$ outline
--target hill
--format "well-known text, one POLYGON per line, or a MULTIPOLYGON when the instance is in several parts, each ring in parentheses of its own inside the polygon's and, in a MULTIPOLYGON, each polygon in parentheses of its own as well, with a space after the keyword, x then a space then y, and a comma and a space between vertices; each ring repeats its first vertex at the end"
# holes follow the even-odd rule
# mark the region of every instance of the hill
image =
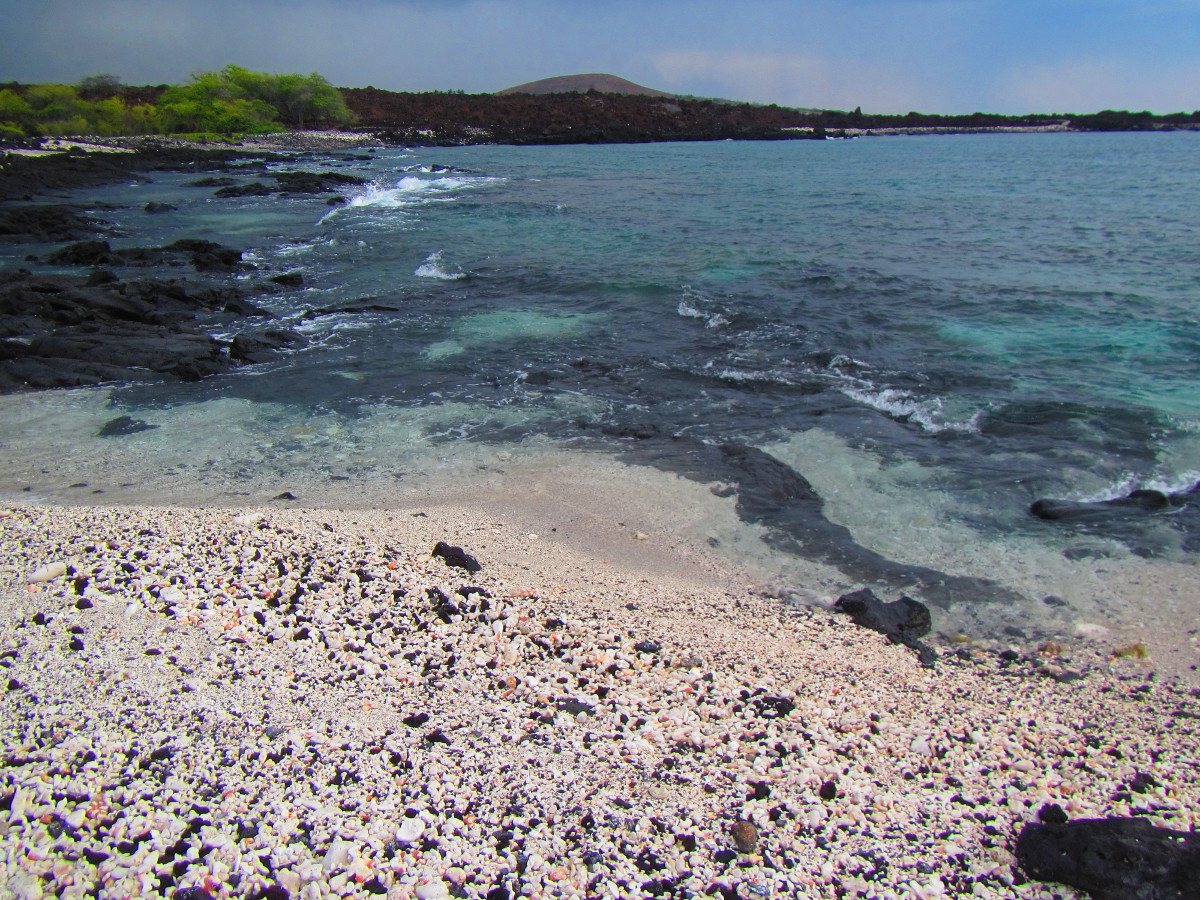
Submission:
POLYGON ((641 95, 655 97, 672 97, 669 93, 642 86, 622 78, 608 74, 590 73, 547 78, 507 88, 496 93, 503 95, 510 94, 535 94, 586 93, 593 90, 601 93, 614 94, 641 95))

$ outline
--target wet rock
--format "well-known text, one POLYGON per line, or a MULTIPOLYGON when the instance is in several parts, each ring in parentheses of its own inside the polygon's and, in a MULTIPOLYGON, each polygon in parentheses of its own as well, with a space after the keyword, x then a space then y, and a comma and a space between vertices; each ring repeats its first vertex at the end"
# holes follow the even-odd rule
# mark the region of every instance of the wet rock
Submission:
POLYGON ((300 349, 308 345, 308 340, 301 334, 290 329, 272 328, 238 333, 232 340, 229 347, 229 355, 236 360, 248 363, 259 363, 268 361, 284 350, 300 349))
POLYGON ((268 186, 260 182, 252 182, 252 183, 222 187, 215 192, 214 196, 220 198, 236 198, 252 196, 266 196, 275 193, 277 189, 268 186))
POLYGON ((269 280, 274 283, 286 287, 299 287, 303 285, 304 281, 302 273, 296 271, 281 274, 270 278, 269 280))
POLYGON ((169 203, 150 201, 144 207, 144 211, 151 214, 157 214, 177 210, 175 205, 169 203))
POLYGON ((79 240, 95 233, 102 223, 89 219, 66 207, 52 206, 25 206, 0 208, 0 239, 15 242, 48 243, 79 240))
POLYGON ((1033 879, 1064 884, 1087 892, 1096 900, 1200 900, 1200 836, 1192 832, 1175 831, 1156 827, 1144 819, 1124 818, 1078 820, 1063 824, 1026 824, 1022 830, 1015 845, 1017 861, 1026 874, 1033 879))
POLYGON ((836 611, 850 615, 855 624, 883 634, 892 642, 906 645, 917 651, 919 660, 923 666, 932 668, 937 658, 936 651, 918 639, 929 633, 932 625, 931 614, 925 604, 903 595, 895 602, 887 603, 879 599, 867 588, 841 596, 833 606, 836 611))
POLYGON ((481 571, 482 567, 474 557, 468 554, 461 547, 452 546, 445 542, 438 542, 431 553, 433 557, 440 558, 449 566, 463 569, 469 572, 476 572, 481 571))
POLYGON ((210 241, 194 239, 181 239, 163 249, 186 252, 190 254, 193 266, 199 271, 234 271, 242 261, 242 253, 210 241))
POLYGON ((1125 516, 1167 512, 1181 507, 1200 493, 1200 482, 1185 492, 1169 494, 1155 490, 1136 490, 1122 497, 1096 502, 1080 502, 1057 499, 1039 499, 1030 506, 1029 513, 1038 518, 1049 521, 1085 522, 1125 516))
POLYGON ((278 190, 290 193, 325 193, 334 191, 348 185, 363 185, 367 181, 361 177, 335 172, 312 173, 308 172, 274 173, 272 176, 279 185, 278 190))
POLYGON ((46 257, 46 262, 53 265, 100 266, 116 265, 120 263, 120 257, 112 249, 108 241, 100 240, 93 240, 74 243, 53 252, 46 257))
POLYGON ((124 436, 157 428, 160 426, 148 424, 144 421, 127 416, 120 416, 109 421, 97 432, 97 436, 102 437, 124 436))

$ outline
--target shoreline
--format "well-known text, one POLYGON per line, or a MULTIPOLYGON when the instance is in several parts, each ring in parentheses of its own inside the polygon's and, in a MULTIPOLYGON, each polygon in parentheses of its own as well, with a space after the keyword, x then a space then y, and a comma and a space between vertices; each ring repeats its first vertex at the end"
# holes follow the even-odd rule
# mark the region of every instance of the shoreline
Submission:
POLYGON ((1084 896, 1026 880, 1012 858, 1016 833, 1053 802, 1075 818, 1136 815, 1181 832, 1195 827, 1200 784, 1188 722, 1200 713, 1196 692, 1155 678, 1137 658, 1109 659, 1081 644, 1066 665, 1045 653, 944 652, 935 671, 920 668, 913 652, 828 612, 763 598, 708 573, 657 578, 602 563, 563 540, 530 541, 523 524, 465 506, 387 511, 6 506, 0 513, 0 640, 10 680, 0 725, 13 758, 3 771, 9 890, 47 875, 73 898, 102 882, 110 896, 197 887, 214 897, 257 896, 273 886, 303 896, 488 896, 499 887, 533 896, 643 896, 649 881, 672 897, 723 887, 746 896, 1084 896), (483 566, 479 573, 455 569, 428 555, 436 539, 460 546, 483 566), (738 820, 753 822, 753 846, 731 829, 738 820), (1137 772, 1151 777, 1140 792, 1127 787, 1137 772))

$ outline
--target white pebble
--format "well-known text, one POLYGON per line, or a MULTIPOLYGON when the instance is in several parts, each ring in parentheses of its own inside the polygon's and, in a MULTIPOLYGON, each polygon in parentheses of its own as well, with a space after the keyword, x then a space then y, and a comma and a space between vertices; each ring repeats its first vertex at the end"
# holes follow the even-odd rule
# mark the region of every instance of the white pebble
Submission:
POLYGON ((444 882, 438 880, 417 886, 414 893, 417 900, 434 900, 449 896, 449 892, 444 882))
POLYGON ((67 564, 61 561, 43 565, 28 576, 27 583, 43 583, 53 580, 67 573, 67 564))
POLYGON ((417 841, 423 833, 425 828, 424 822, 418 818, 413 817, 411 818, 405 818, 395 833, 396 840, 405 843, 411 843, 417 841))

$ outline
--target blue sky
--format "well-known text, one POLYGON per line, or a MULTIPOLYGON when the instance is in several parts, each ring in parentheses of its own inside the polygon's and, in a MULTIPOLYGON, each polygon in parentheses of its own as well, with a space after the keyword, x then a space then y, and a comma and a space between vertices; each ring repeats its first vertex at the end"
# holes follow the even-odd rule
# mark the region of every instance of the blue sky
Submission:
POLYGON ((883 112, 1092 112, 1107 108, 1168 112, 1200 109, 1200 0, 745 0, 207 0, 0 0, 0 80, 72 82, 90 74, 111 73, 131 84, 180 82, 196 71, 217 69, 229 63, 270 72, 319 72, 339 86, 373 86, 395 90, 459 89, 482 93, 553 75, 606 71, 661 90, 796 106, 883 112))

